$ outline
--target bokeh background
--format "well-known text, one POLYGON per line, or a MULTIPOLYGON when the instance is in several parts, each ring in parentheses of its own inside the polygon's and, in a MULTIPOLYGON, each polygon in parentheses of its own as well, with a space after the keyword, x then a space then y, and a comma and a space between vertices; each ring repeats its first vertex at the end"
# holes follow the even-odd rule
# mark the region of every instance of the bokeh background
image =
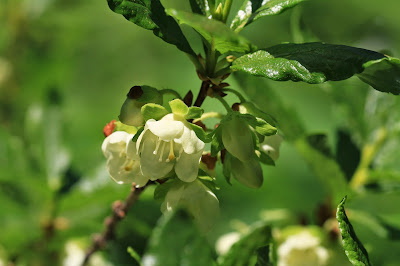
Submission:
MULTIPOLYGON (((0 259, 6 265, 41 265, 45 261, 61 262, 72 240, 84 249, 89 244, 92 234, 102 230, 104 217, 110 214, 112 201, 126 197, 131 187, 115 184, 107 175, 104 158, 100 148, 104 138, 102 130, 106 123, 118 117, 120 108, 130 87, 134 85, 149 85, 160 89, 167 88, 175 89, 183 94, 190 89, 196 94, 201 86, 190 59, 173 46, 163 42, 149 31, 140 28, 109 10, 106 1, 86 0, 1 0, 0 5, 0 259)), ((303 3, 299 6, 280 15, 263 18, 243 30, 242 34, 259 47, 268 47, 282 42, 323 41, 329 43, 350 45, 400 56, 400 3, 396 0, 367 1, 357 0, 315 0, 303 3), (300 36, 296 27, 300 27, 304 34, 300 36)), ((262 219, 266 209, 286 209, 310 222, 319 204, 325 201, 326 191, 291 143, 283 142, 281 156, 276 167, 264 167, 264 187, 255 191, 235 183, 230 187, 219 174, 216 181, 221 188, 217 195, 220 200, 221 214, 213 231, 207 236, 210 243, 214 243, 219 236, 262 219)), ((331 92, 332 88, 342 91, 353 90, 360 93, 349 94, 356 110, 363 111, 356 103, 373 90, 354 77, 347 81, 335 82, 330 85, 311 85, 289 82, 267 82, 269 86, 279 95, 284 103, 295 109, 308 133, 325 133, 331 146, 335 150, 339 129, 347 128, 352 136, 351 125, 344 123, 338 99, 331 92)), ((161 214, 159 209, 160 203, 153 200, 152 189, 148 189, 118 228, 117 238, 101 255, 113 266, 134 263, 126 251, 126 246, 131 246, 139 253, 143 252, 153 228, 161 214)), ((368 250, 374 265, 398 265, 400 261, 400 245, 398 241, 379 238, 375 232, 361 223, 354 222, 356 231, 368 250)), ((347 204, 378 215, 394 226, 400 226, 400 195, 395 192, 382 194, 367 192, 347 204)), ((189 10, 189 1, 167 0, 162 2, 167 7, 189 10)), ((200 52, 197 36, 187 27, 182 27, 195 49, 200 52)), ((247 94, 261 104, 269 97, 260 89, 247 94)), ((204 107, 210 109, 215 102, 207 99, 204 107)), ((238 88, 234 78, 228 78, 232 88, 238 88)), ((399 104, 390 106, 393 112, 400 112, 399 104)), ((393 153, 393 166, 399 153, 393 153)))

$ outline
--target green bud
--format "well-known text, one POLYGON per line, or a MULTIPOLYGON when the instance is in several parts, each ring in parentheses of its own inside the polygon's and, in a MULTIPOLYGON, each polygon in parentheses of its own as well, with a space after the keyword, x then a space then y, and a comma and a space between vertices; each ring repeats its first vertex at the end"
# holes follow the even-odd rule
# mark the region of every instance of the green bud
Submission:
POLYGON ((162 104, 162 94, 158 92, 155 88, 148 86, 133 86, 127 95, 127 98, 123 104, 120 113, 119 118, 121 122, 127 125, 138 127, 143 125, 145 121, 144 120, 141 111, 142 106, 148 103, 162 104))
POLYGON ((229 156, 230 163, 231 167, 231 176, 244 185, 250 188, 258 188, 262 186, 263 180, 263 175, 261 166, 259 162, 256 157, 244 162, 238 159, 233 156, 229 156))

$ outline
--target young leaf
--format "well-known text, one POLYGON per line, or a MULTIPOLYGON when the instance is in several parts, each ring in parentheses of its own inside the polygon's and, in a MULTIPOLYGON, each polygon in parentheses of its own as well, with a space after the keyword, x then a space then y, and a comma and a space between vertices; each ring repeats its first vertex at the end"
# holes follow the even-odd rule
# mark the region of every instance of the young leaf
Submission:
POLYGON ((196 119, 201 117, 204 112, 204 110, 202 108, 194 106, 190 106, 192 107, 189 107, 188 112, 185 116, 185 119, 189 120, 190 119, 196 119))
POLYGON ((201 236, 196 227, 187 213, 183 211, 177 211, 177 212, 165 215, 161 218, 153 232, 149 242, 149 247, 142 259, 143 265, 163 266, 164 265, 190 265, 192 266, 215 265, 214 259, 214 255, 210 247, 205 238, 201 236))
POLYGON ((163 106, 157 104, 151 103, 149 103, 141 107, 141 109, 142 115, 145 121, 152 119, 158 120, 165 116, 165 115, 169 113, 163 106))
POLYGON ((252 75, 266 77, 278 81, 284 81, 288 80, 297 81, 302 81, 313 84, 322 83, 329 80, 335 81, 347 79, 356 74, 360 74, 361 79, 380 91, 396 94, 400 94, 399 77, 399 60, 394 58, 389 58, 380 53, 363 49, 341 45, 336 45, 320 43, 311 43, 297 44, 289 43, 274 46, 251 54, 244 55, 233 62, 232 69, 243 71, 252 75), (362 74, 364 70, 366 71, 364 75, 362 74))
POLYGON ((246 0, 242 5, 239 10, 235 18, 234 18, 230 27, 236 32, 240 31, 243 27, 248 25, 252 22, 262 17, 266 16, 279 14, 288 9, 298 4, 305 0, 272 0, 268 1, 256 0, 246 0))
POLYGON ((110 9, 116 13, 123 15, 128 20, 148 30, 152 30, 155 35, 168 43, 175 45, 179 49, 184 52, 195 56, 195 54, 181 30, 179 26, 172 17, 166 15, 164 8, 159 0, 107 0, 110 9))
POLYGON ((248 234, 244 236, 230 248, 229 252, 221 258, 221 263, 218 265, 225 266, 230 266, 249 265, 253 258, 257 249, 270 243, 271 241, 271 230, 270 226, 265 224, 260 224, 262 225, 255 226, 248 234))
POLYGON ((188 114, 189 109, 187 105, 181 100, 180 99, 177 99, 170 101, 169 104, 171 108, 173 114, 179 115, 183 117, 188 114))
POLYGON ((342 241, 345 252, 350 262, 354 265, 364 265, 368 266, 371 265, 369 261, 368 255, 366 250, 360 241, 357 237, 353 228, 345 212, 344 206, 347 196, 340 202, 337 208, 336 218, 337 218, 339 224, 339 228, 342 236, 342 241))
POLYGON ((214 48, 222 54, 229 52, 235 52, 244 53, 250 51, 252 47, 249 41, 245 38, 231 31, 226 25, 219 21, 213 20, 200 15, 172 9, 165 10, 170 15, 177 19, 180 24, 186 24, 190 26, 194 29, 206 40, 210 43, 214 42, 214 48))

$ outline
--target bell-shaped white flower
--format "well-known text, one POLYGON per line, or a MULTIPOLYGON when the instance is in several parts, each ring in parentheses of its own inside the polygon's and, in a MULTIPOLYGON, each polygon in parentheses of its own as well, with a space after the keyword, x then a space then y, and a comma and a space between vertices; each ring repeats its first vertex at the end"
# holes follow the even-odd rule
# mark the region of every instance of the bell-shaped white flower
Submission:
POLYGON ((275 161, 279 158, 279 149, 280 145, 283 140, 283 139, 280 135, 276 134, 271 136, 266 136, 263 142, 260 146, 260 150, 267 154, 275 161))
POLYGON ((116 182, 120 184, 129 183, 135 182, 138 187, 144 186, 148 182, 149 178, 143 175, 140 170, 140 162, 136 152, 136 147, 132 141, 133 135, 123 131, 116 131, 104 139, 102 146, 102 150, 104 154, 107 159, 107 169, 112 179, 116 182))
POLYGON ((193 217, 196 223, 203 232, 207 232, 210 230, 219 214, 219 201, 213 192, 200 181, 198 179, 193 182, 188 183, 177 180, 175 182, 169 189, 161 206, 161 211, 164 213, 174 211, 180 208, 185 208, 193 217))
POLYGON ((141 170, 144 175, 156 179, 164 178, 174 169, 179 179, 186 182, 193 182, 197 177, 200 159, 204 148, 204 142, 199 139, 186 120, 181 116, 172 114, 168 114, 158 121, 150 119, 146 122, 145 127, 138 139, 136 145, 137 151, 140 157, 141 166, 141 170))

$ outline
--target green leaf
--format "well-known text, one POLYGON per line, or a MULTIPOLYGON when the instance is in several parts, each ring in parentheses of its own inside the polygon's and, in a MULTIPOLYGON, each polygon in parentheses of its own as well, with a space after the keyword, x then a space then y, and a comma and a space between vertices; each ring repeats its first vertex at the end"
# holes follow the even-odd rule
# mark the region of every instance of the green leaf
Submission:
POLYGON ((262 17, 272 15, 276 15, 281 13, 290 8, 295 6, 305 0, 272 0, 268 1, 256 0, 246 0, 242 5, 239 10, 237 14, 233 20, 230 27, 237 32, 254 21, 262 17))
POLYGON ((400 59, 391 57, 386 57, 373 61, 369 61, 362 66, 366 69, 360 74, 357 76, 364 82, 370 85, 377 90, 385 92, 390 92, 394 94, 400 94, 400 59))
POLYGON ((366 250, 360 241, 357 237, 353 228, 353 227, 347 217, 345 211, 344 206, 347 196, 340 202, 337 208, 336 218, 337 218, 339 224, 339 228, 342 236, 343 247, 348 258, 350 262, 354 265, 367 265, 365 266, 371 265, 369 261, 368 255, 366 250))
POLYGON ((170 188, 174 186, 174 179, 170 179, 165 182, 159 185, 157 185, 154 191, 154 199, 158 201, 163 201, 167 193, 170 189, 170 188))
POLYGON ((225 157, 223 163, 223 174, 226 180, 226 181, 229 185, 233 185, 232 184, 230 180, 231 180, 231 158, 229 157, 233 156, 228 152, 225 152, 225 157))
POLYGON ((148 30, 152 30, 155 35, 168 43, 175 45, 179 49, 184 52, 195 56, 194 52, 191 48, 187 40, 183 34, 179 26, 173 18, 166 15, 164 8, 159 0, 107 0, 110 9, 116 13, 123 15, 128 20, 148 30))
POLYGON ((275 162, 270 156, 265 153, 261 151, 258 152, 260 152, 259 161, 264 164, 266 165, 270 165, 275 166, 275 162))
POLYGON ((184 117, 188 114, 189 109, 188 107, 182 100, 178 99, 175 99, 171 101, 170 100, 169 104, 171 108, 172 112, 173 113, 177 115, 184 117))
POLYGON ((222 141, 221 130, 217 128, 217 130, 216 128, 213 135, 211 132, 210 137, 212 138, 211 141, 211 156, 213 157, 217 156, 218 152, 225 148, 222 141))
POLYGON ((210 43, 213 43, 215 49, 222 54, 229 52, 235 52, 244 53, 250 51, 252 47, 249 41, 243 37, 235 33, 229 29, 226 25, 219 21, 213 20, 200 15, 186 12, 182 11, 178 11, 174 9, 169 9, 165 12, 177 19, 180 24, 187 24, 198 32, 204 39, 210 43))
POLYGON ((394 58, 389 58, 377 52, 348 46, 319 43, 311 43, 297 44, 289 43, 275 46, 249 54, 240 57, 233 62, 232 70, 239 70, 257 76, 266 77, 278 81, 302 81, 313 84, 322 83, 329 80, 336 81, 347 79, 356 74, 361 74, 360 78, 369 84, 373 84, 374 88, 380 91, 396 94, 400 94, 399 79, 399 60, 394 58), (366 71, 364 76, 363 74, 364 69, 366 71))
POLYGON ((190 0, 190 5, 193 12, 201 15, 207 15, 206 6, 206 0, 190 0))
POLYGON ((169 113, 163 106, 157 104, 151 103, 149 103, 141 107, 141 109, 142 115, 145 121, 152 119, 158 120, 160 119, 169 113))
POLYGON ((186 212, 182 211, 178 211, 175 213, 168 213, 161 218, 153 232, 149 242, 149 246, 143 257, 142 262, 145 265, 161 266, 168 265, 189 265, 194 266, 215 265, 214 254, 206 239, 198 232, 197 227, 193 224, 192 220, 186 212))
POLYGON ((145 127, 139 127, 137 131, 132 139, 133 142, 136 142, 141 133, 143 132, 144 128, 145 127))
POLYGON ((256 132, 264 136, 270 136, 276 134, 277 130, 277 129, 268 123, 264 120, 258 117, 254 117, 253 115, 247 114, 241 114, 240 117, 241 118, 245 120, 248 124, 254 128, 256 132))
POLYGON ((190 119, 196 119, 201 117, 204 112, 205 111, 201 108, 200 107, 192 106, 193 107, 189 107, 188 113, 185 115, 185 119, 189 120, 190 119))
POLYGON ((262 247, 261 247, 256 250, 257 256, 257 261, 256 266, 272 266, 275 264, 272 262, 271 255, 271 245, 267 245, 262 247))
POLYGON ((260 247, 270 244, 272 236, 271 235, 271 229, 269 225, 264 224, 260 224, 253 227, 249 233, 243 237, 231 247, 228 253, 222 257, 219 265, 224 266, 230 266, 253 265, 250 263, 254 260, 256 250, 260 247))

